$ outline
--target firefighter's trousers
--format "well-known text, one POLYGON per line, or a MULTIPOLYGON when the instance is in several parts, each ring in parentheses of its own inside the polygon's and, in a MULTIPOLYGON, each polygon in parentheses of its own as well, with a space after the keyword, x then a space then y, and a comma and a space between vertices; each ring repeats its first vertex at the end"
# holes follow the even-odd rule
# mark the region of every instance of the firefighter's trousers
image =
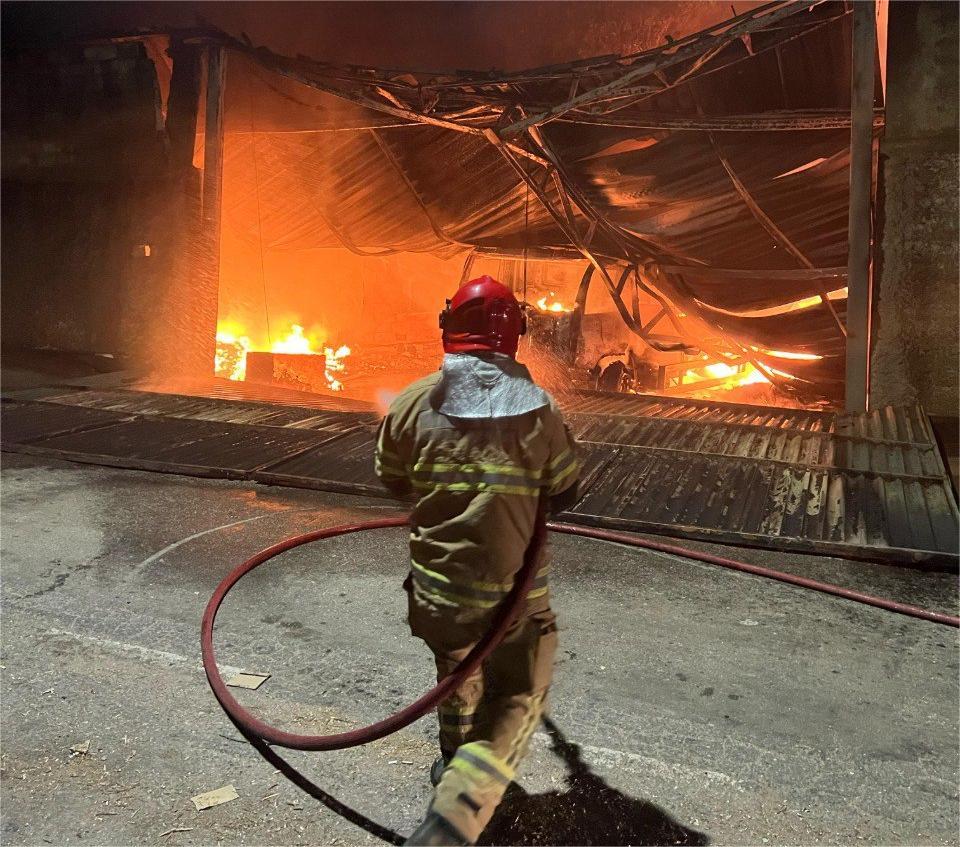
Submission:
MULTIPOLYGON (((484 664, 438 709, 441 751, 450 761, 437 787, 431 808, 454 826, 473 844, 492 816, 511 780, 542 714, 552 676, 557 640, 555 614, 548 608, 522 613, 484 664)), ((411 596, 410 621, 413 634, 423 639, 434 653, 440 681, 462 661, 485 630, 488 620, 466 622, 457 615, 446 615, 443 610, 420 604, 411 596)))

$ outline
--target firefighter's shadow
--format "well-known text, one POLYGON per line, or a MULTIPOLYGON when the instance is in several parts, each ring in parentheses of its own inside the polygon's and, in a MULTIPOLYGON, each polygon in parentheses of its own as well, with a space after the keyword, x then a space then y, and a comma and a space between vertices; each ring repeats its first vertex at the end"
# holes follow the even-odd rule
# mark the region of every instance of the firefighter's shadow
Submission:
POLYGON ((544 724, 551 739, 551 750, 561 758, 567 766, 566 789, 539 794, 529 794, 516 784, 512 785, 478 844, 484 845, 709 845, 708 835, 684 826, 651 802, 627 796, 609 785, 583 762, 579 746, 567 740, 550 718, 544 718, 544 724))

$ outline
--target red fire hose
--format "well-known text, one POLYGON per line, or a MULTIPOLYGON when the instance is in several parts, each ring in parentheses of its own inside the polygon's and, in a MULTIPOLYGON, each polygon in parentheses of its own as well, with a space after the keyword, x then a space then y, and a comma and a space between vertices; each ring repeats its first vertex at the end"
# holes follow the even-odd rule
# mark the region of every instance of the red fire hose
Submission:
POLYGON ((358 524, 344 525, 318 530, 289 538, 258 553, 230 573, 219 585, 207 605, 201 624, 201 644, 204 669, 215 696, 236 725, 270 743, 293 749, 316 751, 341 749, 365 744, 389 735, 408 725, 432 710, 450 695, 482 662, 496 646, 515 617, 531 586, 546 535, 546 524, 542 515, 537 521, 534 535, 525 552, 523 565, 510 592, 497 609, 489 630, 451 674, 424 695, 400 711, 380 721, 360 729, 326 736, 300 735, 279 730, 261 721, 242 707, 229 692, 218 671, 213 650, 213 629, 216 613, 227 593, 245 574, 281 553, 310 542, 367 530, 410 525, 408 517, 397 517, 378 519, 358 524))
POLYGON ((331 735, 316 736, 295 734, 274 728, 251 714, 231 695, 218 670, 213 643, 213 630, 217 612, 229 591, 243 576, 281 553, 314 541, 370 530, 408 526, 408 517, 391 517, 322 529, 291 537, 261 551, 230 572, 220 583, 206 606, 201 625, 201 645, 204 669, 213 693, 234 725, 268 761, 301 788, 356 823, 365 821, 367 829, 387 841, 402 845, 402 837, 393 831, 371 823, 318 788, 272 750, 270 744, 306 751, 336 750, 366 744, 402 729, 438 706, 495 648, 520 609, 534 577, 547 530, 658 551, 776 580, 898 613, 953 627, 960 627, 960 618, 802 577, 624 533, 562 523, 546 522, 541 514, 538 519, 533 539, 525 552, 523 565, 509 594, 497 609, 490 629, 455 670, 431 690, 400 711, 366 727, 331 735))

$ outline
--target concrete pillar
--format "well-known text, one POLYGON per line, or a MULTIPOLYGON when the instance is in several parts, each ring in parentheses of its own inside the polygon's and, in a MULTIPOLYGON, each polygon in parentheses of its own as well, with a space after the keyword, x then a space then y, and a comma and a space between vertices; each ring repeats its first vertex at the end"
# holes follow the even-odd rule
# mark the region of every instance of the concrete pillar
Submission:
POLYGON ((958 413, 958 209, 958 3, 941 2, 893 2, 889 8, 886 125, 880 156, 876 271, 874 288, 873 341, 871 360, 871 406, 920 402, 929 414, 955 417, 958 413))

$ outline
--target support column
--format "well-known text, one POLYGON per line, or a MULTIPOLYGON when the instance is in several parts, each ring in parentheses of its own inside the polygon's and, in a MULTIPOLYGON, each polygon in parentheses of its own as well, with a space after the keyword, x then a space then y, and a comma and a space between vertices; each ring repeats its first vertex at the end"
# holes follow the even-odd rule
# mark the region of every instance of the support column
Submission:
POLYGON ((845 408, 850 411, 864 411, 868 408, 870 319, 871 303, 871 220, 873 107, 875 86, 876 36, 874 0, 859 0, 853 4, 853 35, 852 40, 850 185, 848 223, 848 279, 845 408))
POLYGON ((958 410, 958 238, 958 93, 958 4, 935 2, 893 2, 889 7, 886 125, 880 151, 871 376, 871 405, 921 403, 929 414, 956 418, 958 410))

